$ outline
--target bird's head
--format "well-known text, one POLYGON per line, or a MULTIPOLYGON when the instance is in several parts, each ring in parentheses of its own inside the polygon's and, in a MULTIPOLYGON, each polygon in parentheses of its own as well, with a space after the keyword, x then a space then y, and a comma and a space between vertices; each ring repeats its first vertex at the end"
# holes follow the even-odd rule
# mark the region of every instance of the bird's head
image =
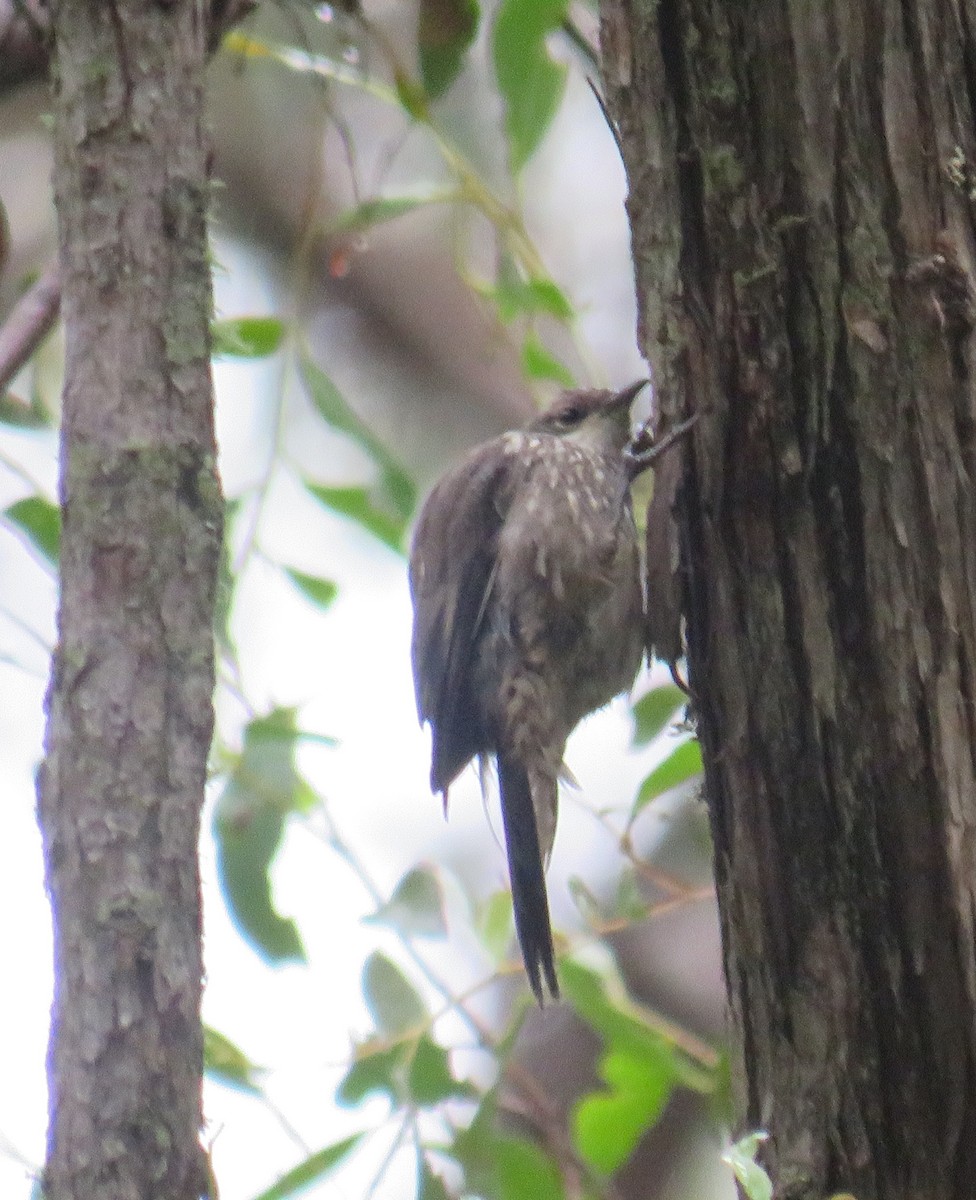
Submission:
POLYGON ((600 389, 586 389, 567 391, 530 426, 530 431, 548 433, 578 444, 586 449, 602 453, 622 452, 631 438, 630 409, 635 399, 648 380, 640 380, 619 391, 600 389))

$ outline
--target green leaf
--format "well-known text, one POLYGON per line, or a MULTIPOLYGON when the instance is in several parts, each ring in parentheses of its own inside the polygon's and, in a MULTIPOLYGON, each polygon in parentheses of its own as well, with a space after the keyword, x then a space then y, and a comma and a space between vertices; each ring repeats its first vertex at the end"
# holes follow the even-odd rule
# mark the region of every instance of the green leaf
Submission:
POLYGON ((233 763, 215 811, 214 824, 219 878, 230 914, 246 939, 268 960, 277 962, 290 959, 304 961, 304 950, 295 922, 279 916, 272 901, 270 868, 281 842, 286 816, 305 807, 307 794, 293 762, 297 737, 294 709, 277 709, 263 717, 254 719, 245 729, 243 750, 233 763))
POLYGON ((305 483, 310 493, 332 509, 355 520, 389 546, 401 553, 407 524, 416 505, 416 488, 413 481, 373 432, 348 404, 334 384, 311 360, 304 358, 301 365, 302 377, 314 406, 328 424, 354 441, 373 459, 379 471, 379 480, 373 486, 333 487, 305 483))
POLYGON ((495 1097, 489 1092, 469 1126, 456 1132, 451 1152, 465 1170, 465 1194, 476 1194, 504 1200, 561 1200, 565 1195, 559 1170, 537 1145, 529 1141, 497 1132, 495 1097))
MULTIPOLYGON (((472 1085, 456 1078, 451 1068, 449 1052, 425 1033, 416 1034, 417 1023, 426 1022, 427 1014, 421 1010, 414 1010, 409 1030, 399 1030, 393 1035, 398 1039, 390 1043, 384 1035, 357 1046, 354 1060, 336 1093, 341 1103, 352 1107, 378 1092, 386 1095, 395 1106, 435 1107, 452 1098, 469 1099, 478 1095, 472 1085), (409 1034, 401 1039, 400 1032, 409 1034)), ((402 988, 405 982, 400 975, 396 988, 402 988)), ((382 985, 388 989, 388 980, 382 985)))
POLYGON ((428 1018, 427 1010, 419 995, 396 964, 382 953, 374 952, 366 962, 363 974, 363 990, 367 1005, 379 1031, 389 1036, 396 1036, 423 1025, 428 1018))
POLYGON ((602 1037, 608 1048, 639 1058, 656 1059, 661 1047, 670 1048, 659 1033, 647 1025, 635 1012, 622 1007, 626 1001, 617 1002, 608 997, 604 983, 597 973, 571 959, 561 961, 561 983, 567 999, 582 1020, 602 1037))
POLYGON ((393 1104, 400 1104, 406 1097, 405 1075, 410 1055, 410 1043, 398 1041, 391 1045, 376 1038, 356 1048, 356 1057, 336 1091, 337 1098, 344 1106, 355 1106, 371 1095, 378 1092, 387 1095, 393 1104))
POLYGON ((496 305, 500 319, 507 323, 521 315, 544 314, 552 316, 561 322, 573 319, 574 311, 568 299, 555 282, 550 279, 538 277, 523 278, 513 263, 501 271, 495 287, 487 293, 496 305))
POLYGON ((637 816, 652 800, 682 783, 702 773, 703 767, 699 742, 695 739, 690 739, 677 747, 642 783, 632 809, 631 819, 637 816))
POLYGON ((580 1155, 597 1170, 609 1174, 617 1170, 628 1160, 643 1136, 659 1119, 673 1090, 675 1078, 670 1051, 662 1042, 654 1052, 639 1055, 612 1050, 603 1056, 600 1063, 600 1074, 606 1085, 605 1089, 583 1097, 575 1107, 573 1115, 573 1138, 580 1155))
POLYGON ((212 354, 216 357, 227 357, 253 359, 268 357, 278 351, 285 334, 285 325, 280 319, 269 317, 244 317, 225 320, 215 321, 212 326, 212 354))
POLYGON ((239 1047, 224 1035, 208 1026, 204 1026, 204 1069, 208 1076, 228 1086, 253 1095, 261 1095, 261 1090, 254 1077, 257 1069, 239 1047))
POLYGON ((408 1088, 413 1102, 420 1107, 433 1107, 451 1098, 469 1098, 475 1093, 470 1084, 456 1079, 452 1071, 448 1052, 425 1034, 419 1038, 408 1072, 408 1088))
POLYGON ((364 487, 335 487, 306 483, 307 490, 325 506, 338 514, 353 520, 395 552, 401 554, 408 524, 405 518, 392 516, 378 505, 371 491, 364 487))
POLYGON ((394 73, 394 84, 397 97, 402 107, 408 116, 419 122, 428 122, 430 118, 428 93, 424 87, 403 70, 396 69, 394 73))
POLYGON ((511 894, 508 889, 500 889, 492 894, 476 913, 476 930, 493 961, 498 962, 507 954, 513 934, 513 915, 511 894))
POLYGON ((485 1096, 468 1126, 456 1128, 450 1149, 453 1156, 463 1168, 466 1191, 474 1195, 494 1197, 496 1190, 496 1149, 498 1137, 496 1130, 496 1114, 497 1106, 495 1092, 490 1090, 485 1096))
POLYGON ((362 420, 350 407, 334 382, 308 358, 303 358, 301 365, 302 376, 310 398, 318 411, 328 424, 371 450, 375 439, 362 420))
POLYGON ((309 575, 292 568, 285 568, 285 573, 301 592, 319 608, 324 609, 330 606, 338 593, 337 585, 333 581, 318 577, 309 575))
POLYGON ((632 714, 635 724, 632 745, 637 747, 649 744, 658 736, 675 714, 687 701, 685 694, 675 685, 664 685, 648 692, 642 696, 632 705, 632 714))
POLYGON ((421 73, 428 96, 434 100, 447 89, 460 72, 466 53, 476 36, 480 14, 478 0, 420 0, 418 19, 418 43, 421 73))
POLYGON ((628 864, 620 871, 615 898, 611 916, 615 919, 623 919, 633 923, 644 918, 647 906, 641 891, 637 872, 632 865, 628 864))
POLYGON ((529 311, 546 313, 562 321, 571 320, 574 315, 574 309, 566 296, 553 280, 541 278, 530 278, 526 285, 529 311))
POLYGON ((229 911, 242 935, 271 963, 291 960, 304 961, 304 951, 295 921, 280 916, 273 903, 269 870, 281 842, 283 823, 281 816, 269 807, 261 807, 248 814, 240 814, 233 820, 219 819, 215 832, 218 848, 218 867, 222 886, 229 911))
POLYGON ((318 1151, 281 1177, 277 1182, 258 1196, 254 1200, 284 1200, 297 1194, 325 1177, 358 1145, 364 1135, 357 1133, 318 1151))
POLYGON ((350 406, 332 380, 308 358, 303 358, 301 364, 302 377, 312 402, 319 413, 329 425, 348 436, 365 450, 381 469, 395 478, 395 483, 391 488, 392 493, 406 504, 401 514, 408 517, 412 511, 415 493, 413 482, 377 436, 350 406))
POLYGON ((582 1020, 602 1038, 604 1048, 600 1068, 605 1087, 583 1098, 575 1108, 573 1120, 574 1141, 582 1157, 599 1171, 613 1172, 626 1162, 642 1137, 659 1118, 674 1087, 680 1084, 708 1094, 715 1089, 715 1075, 688 1058, 679 1048, 648 1022, 622 991, 619 998, 611 996, 601 976, 573 959, 562 962, 561 980, 564 994, 582 1020))
POLYGON ((611 997, 601 976, 577 961, 563 959, 561 963, 561 984, 566 997, 582 1020, 602 1037, 607 1052, 627 1055, 649 1063, 666 1064, 674 1082, 704 1095, 713 1095, 720 1082, 720 1067, 710 1068, 690 1058, 675 1044, 647 1022, 642 1012, 627 998, 621 987, 621 998, 611 997))
POLYGON ((36 401, 29 403, 23 400, 13 393, 7 391, 0 393, 0 424, 8 425, 16 428, 29 429, 51 428, 55 423, 53 416, 43 403, 36 401))
POLYGON ((575 380, 567 367, 547 351, 535 334, 531 333, 525 337, 522 352, 522 364, 525 375, 531 379, 552 380, 566 387, 571 387, 575 380))
POLYGON ((433 871, 424 867, 416 867, 407 872, 397 885, 390 899, 365 920, 371 923, 389 926, 408 936, 443 937, 447 931, 441 886, 433 871))
POLYGON ((765 1169, 754 1160, 762 1143, 766 1141, 769 1135, 763 1131, 757 1131, 746 1135, 730 1147, 721 1157, 732 1169, 735 1176, 749 1200, 771 1200, 773 1193, 772 1183, 765 1169))
POLYGON ((59 557, 61 521, 59 506, 40 496, 31 496, 16 502, 8 507, 4 514, 10 523, 23 533, 29 543, 37 551, 53 566, 57 566, 59 557))
POLYGON ((417 1200, 451 1200, 451 1196, 440 1176, 436 1175, 425 1157, 420 1162, 417 1189, 417 1200))
POLYGON ((566 14, 568 0, 502 0, 494 23, 492 45, 496 78, 506 107, 505 120, 512 170, 518 173, 537 147, 555 115, 565 86, 566 68, 550 59, 545 42, 547 34, 559 27, 566 14))
POLYGON ((368 199, 342 212, 331 225, 329 230, 331 234, 362 232, 364 230, 394 219, 422 207, 437 203, 444 203, 454 198, 456 193, 441 191, 418 196, 382 197, 368 199))
MULTIPOLYGON (((300 779, 295 795, 295 807, 297 811, 308 812, 315 808, 319 802, 318 794, 305 779, 300 779)), ((321 732, 306 730, 297 730, 297 736, 303 742, 331 748, 337 747, 341 744, 339 739, 321 732)))
POLYGON ((501 1200, 525 1200, 530 1197, 534 1200, 563 1200, 565 1194, 560 1173, 549 1157, 535 1144, 527 1140, 513 1137, 500 1137, 497 1142, 495 1150, 498 1188, 497 1194, 501 1200))
POLYGON ((594 924, 604 919, 606 915, 603 906, 587 882, 581 876, 573 875, 568 878, 568 886, 571 897, 582 917, 587 923, 594 924))

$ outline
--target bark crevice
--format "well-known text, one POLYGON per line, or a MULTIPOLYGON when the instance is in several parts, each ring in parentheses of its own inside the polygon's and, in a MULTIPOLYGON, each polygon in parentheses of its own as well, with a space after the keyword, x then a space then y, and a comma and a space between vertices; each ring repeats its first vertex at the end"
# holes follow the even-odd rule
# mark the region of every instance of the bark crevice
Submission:
MULTIPOLYGON (((654 21, 633 11, 631 84, 611 89, 632 188, 629 200, 643 339, 668 414, 702 413, 671 491, 681 560, 677 571, 711 816, 732 1032, 742 1057, 737 1077, 743 1126, 769 1128, 767 1156, 780 1195, 806 1200, 848 1190, 863 1200, 969 1200, 976 1119, 976 861, 976 716, 976 630, 972 277, 976 246, 967 164, 976 162, 971 4, 959 2, 741 4, 738 0, 661 0, 654 21)), ((628 6, 603 0, 610 20, 626 20, 628 6)))

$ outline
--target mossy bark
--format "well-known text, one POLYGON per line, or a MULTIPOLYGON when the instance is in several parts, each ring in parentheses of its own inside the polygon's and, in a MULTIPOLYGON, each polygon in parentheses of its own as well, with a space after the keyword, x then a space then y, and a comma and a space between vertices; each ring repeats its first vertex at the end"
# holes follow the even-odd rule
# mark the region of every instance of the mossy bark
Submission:
POLYGON ((642 338, 666 412, 701 414, 670 495, 658 498, 654 518, 671 524, 676 557, 675 604, 656 640, 667 646, 680 616, 706 769, 741 1125, 771 1132, 765 1155, 780 1197, 819 1197, 846 1190, 863 1199, 971 1198, 976 1188, 976 470, 972 278, 976 239, 976 5, 966 0, 603 0, 602 35, 607 85, 627 164, 642 338))
POLYGON ((161 3, 65 0, 54 7, 55 189, 60 231, 66 359, 61 456, 62 539, 59 638, 50 684, 46 755, 39 784, 39 810, 54 919, 55 990, 49 1058, 50 1130, 44 1189, 47 1199, 194 1200, 208 1190, 201 1130, 201 920, 197 846, 212 721, 214 597, 223 508, 216 471, 209 358, 210 283, 206 233, 208 158, 202 113, 208 6, 189 0, 161 3))

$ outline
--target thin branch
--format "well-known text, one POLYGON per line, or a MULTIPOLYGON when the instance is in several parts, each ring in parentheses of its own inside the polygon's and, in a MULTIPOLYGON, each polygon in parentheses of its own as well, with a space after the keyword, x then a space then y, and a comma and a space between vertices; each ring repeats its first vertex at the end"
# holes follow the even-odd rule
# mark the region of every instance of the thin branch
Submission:
POLYGON ((53 326, 59 313, 61 292, 61 272, 59 263, 55 261, 49 264, 34 284, 17 302, 0 331, 0 395, 4 392, 13 379, 33 354, 53 326))
POLYGON ((696 412, 692 416, 676 425, 647 445, 647 428, 641 430, 633 441, 628 454, 630 479, 633 479, 651 466, 680 440, 688 434, 697 422, 701 414, 696 412))
MULTIPOLYGON (((0 396, 31 356, 54 324, 60 308, 61 274, 58 263, 52 263, 16 305, 0 331, 0 396)), ((35 0, 0 0, 0 57, 5 65, 0 72, 0 86, 7 75, 12 83, 46 74, 50 28, 46 7, 35 0), (15 59, 21 70, 12 65, 15 59)), ((217 50, 224 35, 256 8, 256 0, 215 0, 211 10, 211 24, 208 44, 211 54, 217 50)))
POLYGON ((590 75, 586 75, 586 81, 600 109, 606 124, 612 136, 622 163, 624 162, 623 149, 619 130, 609 111, 605 98, 594 80, 590 75))
POLYGON ((47 69, 48 58, 47 37, 44 31, 47 27, 47 17, 39 0, 0 0, 0 94, 29 81, 43 77, 47 69))
POLYGON ((586 62, 587 69, 598 72, 600 68, 599 53, 598 47, 594 45, 581 28, 578 22, 568 15, 561 23, 561 30, 571 44, 586 62))
MULTIPOLYGON (((0 93, 24 83, 45 78, 49 67, 51 29, 49 6, 40 0, 0 0, 0 93)), ((255 10, 258 0, 215 0, 211 7, 208 46, 211 55, 217 50, 224 35, 255 10)))

